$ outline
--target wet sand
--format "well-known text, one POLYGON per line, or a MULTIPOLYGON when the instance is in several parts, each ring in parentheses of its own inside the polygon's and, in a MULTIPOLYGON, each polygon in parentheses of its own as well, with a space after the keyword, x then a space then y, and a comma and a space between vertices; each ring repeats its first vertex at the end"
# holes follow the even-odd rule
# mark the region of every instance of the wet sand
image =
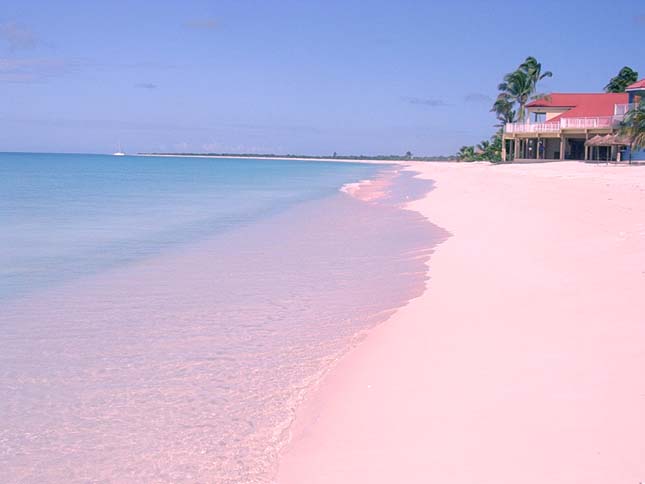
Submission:
POLYGON ((371 332, 364 342, 345 356, 299 410, 290 442, 282 457, 278 483, 430 483, 453 484, 636 483, 645 480, 645 378, 645 167, 605 166, 566 163, 494 166, 485 164, 409 163, 423 178, 435 180, 435 190, 409 206, 452 235, 437 248, 430 260, 426 291, 371 332))

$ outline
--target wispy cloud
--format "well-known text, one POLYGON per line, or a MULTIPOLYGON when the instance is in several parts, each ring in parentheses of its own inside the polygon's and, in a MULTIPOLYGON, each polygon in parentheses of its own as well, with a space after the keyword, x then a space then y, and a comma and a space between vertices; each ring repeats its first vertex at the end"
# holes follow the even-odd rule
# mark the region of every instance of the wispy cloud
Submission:
POLYGON ((493 99, 489 96, 485 94, 481 93, 469 93, 464 98, 465 103, 475 103, 488 104, 493 102, 493 99))
POLYGON ((54 58, 0 58, 0 82, 17 82, 19 83, 40 81, 55 75, 63 73, 74 67, 75 63, 66 60, 54 58))
POLYGON ((40 43, 33 31, 26 27, 20 25, 14 22, 8 22, 0 24, 0 38, 11 51, 24 50, 34 48, 40 43))
POLYGON ((196 19, 190 20, 184 23, 184 26, 191 29, 200 30, 213 30, 217 28, 219 24, 216 19, 210 18, 206 18, 202 19, 196 19))
POLYGON ((152 90, 150 89, 156 89, 157 87, 157 85, 152 83, 138 83, 133 86, 137 88, 152 90))
POLYGON ((414 105, 422 105, 432 107, 440 107, 449 106, 450 104, 441 99, 431 98, 407 97, 401 99, 405 100, 404 101, 414 105))

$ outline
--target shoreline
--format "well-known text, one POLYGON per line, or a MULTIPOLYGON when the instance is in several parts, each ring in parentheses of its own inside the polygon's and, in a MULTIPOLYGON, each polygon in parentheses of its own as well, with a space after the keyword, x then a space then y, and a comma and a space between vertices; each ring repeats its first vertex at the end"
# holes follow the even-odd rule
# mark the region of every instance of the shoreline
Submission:
POLYGON ((434 234, 417 213, 400 211, 394 185, 405 184, 399 191, 412 192, 420 185, 399 174, 400 166, 390 165, 353 167, 336 165, 340 177, 317 197, 299 201, 229 230, 173 247, 151 256, 65 282, 11 304, 0 318, 10 330, 6 355, 16 371, 3 376, 9 388, 25 387, 25 398, 9 395, 5 439, 15 451, 0 458, 7 475, 20 475, 43 481, 57 481, 71 474, 87 480, 102 475, 119 481, 135 474, 143 481, 163 480, 172 473, 175 479, 232 482, 269 481, 274 474, 277 456, 302 396, 337 359, 410 298, 423 292, 425 268, 417 257, 434 234), (100 431, 88 432, 80 426, 73 408, 82 408, 85 420, 102 420, 100 431), (26 433, 53 436, 45 441, 28 442, 20 437, 26 433), (42 394, 49 394, 46 415, 42 413, 42 394), (84 451, 82 462, 75 459, 79 445, 84 451), (106 384, 119 389, 105 393, 106 384), (132 463, 132 453, 144 456, 132 463), (355 186, 352 180, 369 180, 355 186), (64 387, 64 393, 51 390, 64 387))
MULTIPOLYGON (((299 418, 302 408, 306 408, 312 395, 316 394, 329 375, 333 373, 339 364, 349 355, 359 347, 374 329, 387 322, 397 312, 419 296, 412 295, 410 299, 400 300, 396 307, 386 308, 364 319, 372 321, 369 326, 359 330, 348 340, 345 348, 328 362, 309 383, 301 388, 301 393, 296 396, 291 403, 292 417, 290 421, 284 428, 286 439, 278 445, 277 452, 276 469, 280 463, 280 457, 292 441, 293 428, 298 426, 299 418)), ((402 210, 417 212, 408 208, 409 203, 395 204, 388 200, 389 190, 393 185, 402 181, 392 181, 399 177, 401 172, 408 171, 419 173, 414 169, 407 170, 402 162, 392 163, 383 163, 399 165, 399 168, 390 171, 385 168, 373 177, 345 184, 339 188, 339 192, 362 203, 389 206, 397 211, 402 210)), ((429 259, 427 253, 432 253, 434 247, 440 244, 445 235, 432 227, 433 239, 431 247, 422 249, 414 258, 419 259, 429 259)), ((377 165, 382 163, 378 160, 369 160, 377 165)), ((326 161, 318 160, 302 159, 302 161, 326 161)), ((419 290, 425 292, 425 286, 419 290)), ((327 161, 344 161, 331 159, 327 161)), ((427 276, 426 269, 423 278, 427 276)), ((421 285, 426 284, 422 280, 421 285)))
POLYGON ((645 224, 638 215, 645 202, 645 171, 568 162, 552 165, 507 165, 494 169, 488 165, 410 162, 407 169, 420 172, 419 177, 436 181, 436 189, 408 206, 454 235, 436 247, 430 260, 426 290, 372 330, 362 343, 346 354, 298 409, 289 442, 281 456, 277 483, 344 483, 437 482, 450 483, 639 482, 645 475, 642 407, 645 403, 645 385, 639 375, 645 367, 645 326, 641 322, 645 304, 639 296, 645 288, 645 224))

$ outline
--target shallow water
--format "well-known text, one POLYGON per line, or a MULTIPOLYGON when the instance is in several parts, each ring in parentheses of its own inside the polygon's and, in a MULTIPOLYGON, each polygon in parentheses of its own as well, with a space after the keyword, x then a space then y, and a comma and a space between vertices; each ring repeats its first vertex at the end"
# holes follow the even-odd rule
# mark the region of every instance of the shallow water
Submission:
POLYGON ((102 155, 0 153, 0 302, 52 285, 154 255, 170 247, 192 242, 271 215, 303 201, 317 199, 335 193, 342 184, 373 176, 379 171, 378 167, 357 163, 306 163, 289 160, 250 160, 156 157, 118 157, 102 155))
POLYGON ((387 168, 379 168, 389 195, 367 203, 335 189, 192 242, 172 246, 148 256, 73 278, 6 303, 0 315, 0 411, 0 466, 3 482, 184 482, 271 483, 279 450, 286 440, 296 405, 310 386, 371 327, 423 289, 429 248, 442 235, 418 214, 397 208, 407 192, 429 190, 429 185, 387 168))

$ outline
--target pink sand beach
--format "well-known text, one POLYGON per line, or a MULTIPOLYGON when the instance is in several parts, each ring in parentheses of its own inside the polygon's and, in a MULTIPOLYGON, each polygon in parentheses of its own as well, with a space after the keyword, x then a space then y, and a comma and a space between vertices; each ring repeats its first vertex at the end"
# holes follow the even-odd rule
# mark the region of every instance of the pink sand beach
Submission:
POLYGON ((504 165, 441 163, 409 163, 419 177, 436 181, 435 190, 409 206, 452 235, 435 249, 428 265, 427 290, 371 332, 364 342, 346 355, 299 410, 292 437, 282 456, 278 484, 351 483, 531 484, 636 484, 645 480, 645 182, 645 167, 601 166, 566 162, 546 164, 504 165))

